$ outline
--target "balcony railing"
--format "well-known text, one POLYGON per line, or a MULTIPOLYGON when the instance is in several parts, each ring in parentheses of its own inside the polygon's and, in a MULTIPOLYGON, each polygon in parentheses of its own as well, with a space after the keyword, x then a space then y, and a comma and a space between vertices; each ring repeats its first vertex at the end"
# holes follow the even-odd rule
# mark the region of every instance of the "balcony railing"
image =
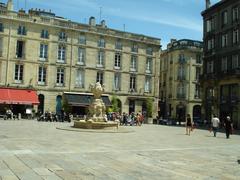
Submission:
POLYGON ((180 99, 186 99, 186 94, 177 94, 177 98, 180 99))

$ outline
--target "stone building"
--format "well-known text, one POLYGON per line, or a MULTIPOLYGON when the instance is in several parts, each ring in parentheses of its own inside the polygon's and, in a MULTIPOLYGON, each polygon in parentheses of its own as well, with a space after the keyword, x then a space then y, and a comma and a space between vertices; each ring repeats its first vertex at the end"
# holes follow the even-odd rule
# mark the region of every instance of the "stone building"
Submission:
POLYGON ((171 118, 179 120, 184 121, 187 114, 190 114, 195 120, 199 120, 201 117, 201 105, 200 86, 199 79, 202 69, 202 42, 198 41, 190 40, 186 39, 178 40, 172 39, 168 45, 166 50, 162 51, 160 62, 160 76, 159 99, 160 97, 159 107, 160 109, 159 116, 165 118, 171 118))
POLYGON ((24 9, 17 12, 13 10, 13 2, 9 0, 7 4, 0 3, 0 86, 6 88, 33 89, 37 91, 40 103, 38 107, 40 111, 50 111, 57 112, 61 110, 63 94, 66 94, 70 105, 74 106, 72 110, 76 113, 84 114, 91 98, 89 87, 90 83, 100 82, 101 84, 105 84, 105 102, 111 100, 112 95, 116 95, 121 112, 136 112, 146 110, 146 99, 151 98, 154 104, 154 113, 157 113, 159 67, 160 39, 108 28, 104 20, 97 24, 95 18, 91 17, 88 24, 82 24, 57 16, 53 12, 36 9, 30 9, 27 13, 24 9), (76 102, 77 98, 80 102, 76 102))
POLYGON ((230 115, 233 121, 235 127, 240 127, 240 62, 239 58, 240 52, 240 41, 239 37, 240 25, 240 0, 222 0, 211 6, 210 0, 206 0, 206 9, 202 13, 204 24, 204 51, 203 70, 204 74, 202 78, 203 94, 203 101, 205 117, 210 121, 212 115, 215 114, 219 116, 222 121, 228 115, 230 115))

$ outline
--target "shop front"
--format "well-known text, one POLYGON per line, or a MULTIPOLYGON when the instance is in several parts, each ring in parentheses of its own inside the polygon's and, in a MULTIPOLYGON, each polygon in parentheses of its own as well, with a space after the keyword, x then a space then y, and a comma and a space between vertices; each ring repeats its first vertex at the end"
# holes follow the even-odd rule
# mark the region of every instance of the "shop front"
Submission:
POLYGON ((33 90, 25 89, 20 89, 4 88, 0 88, 0 113, 1 115, 5 115, 7 110, 11 112, 13 117, 28 117, 32 115, 34 110, 34 105, 38 105, 39 103, 37 92, 33 90))

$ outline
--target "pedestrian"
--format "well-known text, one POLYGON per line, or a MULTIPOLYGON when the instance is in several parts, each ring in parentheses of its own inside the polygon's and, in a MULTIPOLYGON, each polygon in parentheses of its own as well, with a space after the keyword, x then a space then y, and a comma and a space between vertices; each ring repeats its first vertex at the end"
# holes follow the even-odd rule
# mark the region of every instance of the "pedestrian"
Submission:
POLYGON ((190 133, 192 129, 192 124, 193 126, 192 120, 189 113, 188 115, 187 113, 186 122, 185 120, 186 131, 186 135, 189 135, 190 137, 190 133))
POLYGON ((215 138, 219 127, 219 125, 220 121, 218 117, 214 114, 212 120, 212 130, 214 134, 214 136, 215 138))
POLYGON ((232 132, 232 123, 230 117, 231 116, 227 116, 224 123, 226 135, 226 138, 229 139, 230 135, 232 132))

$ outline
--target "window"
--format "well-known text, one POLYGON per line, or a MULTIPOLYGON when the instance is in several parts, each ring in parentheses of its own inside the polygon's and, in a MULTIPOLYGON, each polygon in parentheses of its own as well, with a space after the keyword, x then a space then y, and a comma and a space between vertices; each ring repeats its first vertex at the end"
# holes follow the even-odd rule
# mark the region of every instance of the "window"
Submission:
POLYGON ((145 79, 144 92, 148 93, 151 92, 151 76, 146 76, 145 79))
POLYGON ((228 22, 228 15, 227 11, 224 11, 222 14, 222 25, 226 25, 228 22))
POLYGON ((240 30, 236 29, 234 30, 233 31, 233 44, 237 44, 239 41, 239 31, 240 30))
POLYGON ((120 90, 121 86, 120 87, 121 82, 120 73, 115 73, 114 76, 114 89, 115 91, 120 90))
POLYGON ((38 74, 39 72, 38 77, 38 84, 41 85, 45 85, 46 83, 46 67, 42 66, 39 66, 39 69, 38 74))
POLYGON ((195 86, 195 98, 200 98, 200 86, 201 85, 197 84, 195 86))
POLYGON ((210 39, 207 41, 207 49, 210 50, 214 48, 214 38, 210 39))
POLYGON ((136 90, 136 76, 134 75, 130 75, 130 92, 135 92, 136 90))
POLYGON ((96 84, 98 81, 102 86, 103 84, 103 72, 97 72, 96 84))
POLYGON ((3 23, 0 23, 0 32, 4 32, 4 28, 3 23))
POLYGON ((228 65, 227 61, 227 57, 223 57, 221 61, 221 70, 223 71, 227 71, 228 67, 227 65, 228 65))
POLYGON ((77 69, 76 74, 76 79, 75 83, 76 87, 83 88, 84 88, 84 70, 82 69, 77 69))
POLYGON ((146 73, 151 73, 152 71, 152 58, 147 58, 146 63, 146 73))
POLYGON ((82 48, 78 48, 78 60, 77 64, 82 65, 86 64, 85 63, 85 58, 86 50, 82 48))
POLYGON ((102 38, 100 38, 98 42, 98 47, 103 48, 105 48, 105 40, 102 38))
POLYGON ((179 54, 179 63, 184 63, 185 61, 185 55, 183 54, 179 54))
POLYGON ((79 44, 81 44, 85 45, 86 43, 86 36, 84 35, 80 35, 79 38, 79 44))
POLYGON ((15 73, 14 80, 15 78, 15 83, 22 83, 23 79, 23 65, 19 64, 16 64, 15 67, 15 73))
POLYGON ((18 33, 17 31, 18 35, 26 35, 26 30, 25 26, 19 26, 18 29, 18 33))
POLYGON ((228 44, 228 34, 223 34, 222 37, 222 47, 226 47, 228 44))
POLYGON ((56 85, 59 86, 64 86, 64 69, 62 68, 57 68, 57 74, 56 85))
POLYGON ((66 47, 62 45, 59 45, 58 48, 58 58, 57 62, 64 63, 66 58, 66 47))
POLYGON ((17 41, 16 52, 16 58, 24 58, 24 41, 17 40, 19 41, 17 41))
POLYGON ((238 7, 234 7, 232 11, 232 18, 233 22, 237 21, 239 18, 239 8, 238 7))
POLYGON ((239 58, 239 56, 237 55, 233 55, 232 58, 232 69, 236 69, 240 67, 239 58))
POLYGON ((181 83, 181 84, 178 85, 177 96, 177 98, 185 98, 186 96, 185 89, 185 85, 181 83))
POLYGON ((202 56, 199 54, 197 54, 196 57, 196 62, 197 64, 201 64, 202 62, 202 56))
POLYGON ((44 44, 40 44, 40 57, 39 55, 40 59, 41 60, 46 60, 48 56, 48 45, 44 44))
POLYGON ((98 56, 97 67, 104 67, 104 61, 105 55, 104 51, 99 51, 98 56))
POLYGON ((121 54, 119 53, 115 53, 115 59, 114 68, 116 69, 120 69, 121 65, 121 54))
POLYGON ((210 18, 212 19, 208 19, 206 22, 206 31, 208 32, 212 32, 210 31, 214 30, 214 18, 210 18))
POLYGON ((4 56, 3 55, 3 39, 4 38, 0 37, 0 57, 4 56))
POLYGON ((137 53, 138 52, 138 48, 137 44, 133 44, 132 46, 132 50, 131 48, 132 52, 137 53))
POLYGON ((179 65, 178 70, 178 80, 185 80, 185 67, 183 65, 179 65))
POLYGON ((41 32, 41 38, 48 39, 49 37, 49 35, 48 30, 44 30, 44 28, 41 32))
POLYGON ((62 41, 67 41, 67 36, 65 32, 59 32, 59 40, 62 41))
POLYGON ((213 73, 213 61, 208 61, 207 64, 207 73, 213 73))
POLYGON ((132 55, 131 58, 130 71, 137 71, 137 56, 132 55))
POLYGON ((122 50, 122 44, 120 40, 117 40, 115 44, 115 49, 122 50))
POLYGON ((196 73, 195 80, 198 81, 199 81, 201 72, 201 68, 200 67, 196 67, 196 73))
POLYGON ((153 55, 153 49, 150 47, 149 46, 146 50, 146 54, 149 55, 153 55))

